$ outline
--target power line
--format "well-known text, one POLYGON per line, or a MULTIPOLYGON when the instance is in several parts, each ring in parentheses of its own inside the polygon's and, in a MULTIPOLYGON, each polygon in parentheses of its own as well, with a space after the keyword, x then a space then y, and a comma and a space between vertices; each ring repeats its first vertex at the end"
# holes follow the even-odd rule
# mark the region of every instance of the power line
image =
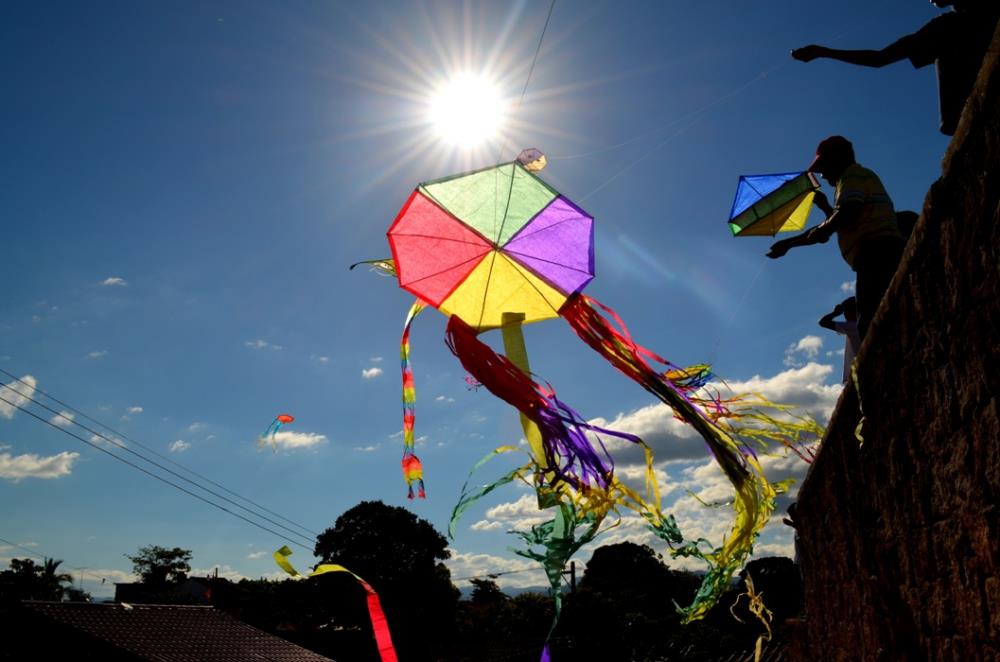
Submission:
POLYGON ((0 401, 5 403, 62 432, 116 459, 121 462, 177 489, 201 501, 248 523, 275 536, 284 541, 297 546, 311 553, 312 549, 294 540, 289 540, 287 536, 271 529, 183 487, 136 464, 111 452, 111 451, 51 422, 20 405, 10 401, 0 395, 0 401))
MULTIPOLYGON (((281 524, 203 486, 152 460, 129 448, 123 443, 85 426, 29 396, 14 389, 9 385, 2 386, 59 417, 116 446, 176 477, 235 506, 280 528, 300 538, 312 542, 309 538, 281 524)), ((61 430, 63 428, 49 421, 45 421, 61 430)))
MULTIPOLYGON (((0 538, 0 542, 13 547, 27 551, 31 556, 45 560, 51 559, 55 559, 55 557, 41 554, 24 546, 2 538, 0 538)), ((116 583, 105 577, 91 573, 91 577, 95 577, 101 579, 103 583, 109 582, 116 583)), ((82 571, 86 568, 70 566, 71 569, 78 570, 82 581, 82 578, 87 575, 82 571)))
POLYGON ((451 582, 483 578, 492 579, 504 575, 533 571, 544 571, 544 567, 539 566, 535 567, 531 567, 514 570, 480 574, 471 576, 451 578, 451 582))
MULTIPOLYGON (((115 436, 130 442, 170 463, 228 493, 233 495, 274 516, 299 528, 313 536, 319 536, 318 532, 314 531, 267 508, 246 497, 239 494, 221 485, 201 474, 177 462, 132 438, 122 434, 110 426, 94 418, 51 395, 35 386, 27 384, 24 380, 0 367, 0 373, 4 374, 79 416, 100 426, 109 431, 115 436)), ((14 392, 39 404, 32 398, 17 391, 14 392)), ((75 421, 70 420, 70 422, 84 427, 75 421)), ((285 528, 276 522, 272 522, 277 526, 285 528)), ((62 416, 61 412, 52 412, 62 416)), ((7 384, 3 386, 10 388, 7 384)), ((46 407, 49 411, 53 410, 46 407)))

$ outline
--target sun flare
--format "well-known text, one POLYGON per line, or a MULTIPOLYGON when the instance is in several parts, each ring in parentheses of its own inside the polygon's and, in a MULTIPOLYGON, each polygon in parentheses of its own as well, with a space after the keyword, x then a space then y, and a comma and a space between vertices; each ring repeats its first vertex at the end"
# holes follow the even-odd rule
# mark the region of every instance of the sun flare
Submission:
POLYGON ((482 143, 497 138, 503 121, 504 113, 504 104, 496 86, 485 78, 468 74, 461 74, 448 81, 438 89, 431 99, 430 108, 430 118, 438 135, 447 142, 459 147, 474 147, 482 143))

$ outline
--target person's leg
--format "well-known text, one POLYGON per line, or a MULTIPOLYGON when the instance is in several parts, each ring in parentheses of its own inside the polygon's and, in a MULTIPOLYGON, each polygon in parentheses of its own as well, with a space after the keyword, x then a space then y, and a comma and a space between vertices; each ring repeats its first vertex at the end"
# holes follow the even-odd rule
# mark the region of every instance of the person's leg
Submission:
POLYGON ((896 271, 902 252, 902 244, 895 240, 877 240, 860 251, 855 262, 856 274, 856 295, 858 315, 858 327, 859 337, 863 340, 867 330, 896 271))

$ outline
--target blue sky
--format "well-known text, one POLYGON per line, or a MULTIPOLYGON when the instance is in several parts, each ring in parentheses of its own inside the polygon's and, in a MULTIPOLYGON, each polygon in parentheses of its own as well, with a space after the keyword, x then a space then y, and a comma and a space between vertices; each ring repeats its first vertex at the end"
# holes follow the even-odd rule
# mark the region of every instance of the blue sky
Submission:
MULTIPOLYGON (((504 159, 531 145, 549 155, 543 178, 596 217, 597 276, 586 291, 621 314, 638 341, 679 364, 712 360, 718 375, 826 417, 838 394, 842 341, 815 325, 843 297, 853 277, 832 243, 767 261, 767 238, 732 238, 725 224, 739 175, 802 170, 820 138, 839 132, 854 141, 860 163, 877 170, 899 209, 919 209, 948 142, 937 133, 935 73, 902 63, 875 71, 830 62, 798 63, 787 52, 806 43, 875 48, 916 29, 938 11, 927 2, 843 1, 838 6, 780 1, 759 3, 557 2, 523 101, 518 105, 549 5, 545 2, 195 3, 6 3, 0 32, 0 71, 6 92, 0 112, 0 213, 2 224, 0 366, 140 443, 317 532, 363 498, 409 507, 443 531, 469 467, 488 450, 521 438, 517 415, 485 391, 468 391, 461 366, 443 344, 445 318, 429 311, 415 323, 412 340, 417 390, 417 428, 429 499, 408 503, 400 473, 398 335, 411 298, 390 279, 346 267, 356 260, 389 256, 384 233, 417 182, 496 162, 502 141, 467 150, 443 143, 426 119, 433 86, 461 71, 492 73, 509 107, 504 159), (257 449, 256 439, 276 414, 295 414, 278 452, 257 449)), ((0 402, 0 537, 87 571, 82 585, 99 596, 111 593, 96 577, 124 580, 131 565, 122 555, 148 544, 191 548, 196 570, 256 578, 276 573, 270 553, 285 541, 216 510, 0 402)), ((722 533, 718 511, 697 507, 685 490, 725 497, 699 443, 673 424, 648 395, 580 343, 560 319, 525 327, 532 368, 584 416, 642 433, 656 448, 671 504, 693 532, 722 533)), ((512 486, 468 512, 452 545, 454 577, 527 567, 505 549, 515 541, 503 531, 537 519, 527 491, 512 486)), ((762 537, 761 553, 791 553, 788 533, 777 523, 762 537)), ((544 584, 540 571, 504 576, 508 585, 544 584)), ((803 475, 802 463, 773 460, 774 476, 803 475)), ((645 539, 640 528, 626 525, 602 541, 645 539)), ((0 563, 25 551, 0 543, 0 563)), ((312 558, 297 548, 300 567, 312 558)), ((501 473, 501 459, 483 477, 501 473)))

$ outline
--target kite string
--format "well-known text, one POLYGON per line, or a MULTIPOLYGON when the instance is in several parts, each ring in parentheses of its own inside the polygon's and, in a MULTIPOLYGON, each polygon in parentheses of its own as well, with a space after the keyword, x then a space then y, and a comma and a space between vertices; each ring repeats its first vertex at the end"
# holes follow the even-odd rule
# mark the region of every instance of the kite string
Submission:
MULTIPOLYGON (((720 96, 697 109, 635 136, 615 144, 576 154, 547 156, 550 161, 562 161, 573 160, 607 153, 643 140, 680 123, 687 119, 696 119, 704 113, 722 104, 739 95, 757 83, 767 78, 776 71, 790 64, 788 57, 782 57, 756 76, 746 81, 731 91, 720 96)), ((852 25, 828 38, 832 42, 838 40, 870 22, 870 18, 852 25)), ((616 178, 625 171, 633 167, 638 161, 627 166, 621 171, 610 178, 607 183, 616 178)), ((872 3, 873 8, 885 3, 877 2, 872 3)), ((674 135, 678 135, 690 126, 689 125, 674 135)), ((655 146, 652 151, 659 149, 663 144, 655 146)), ((640 161, 646 158, 647 154, 638 159, 640 161)), ((598 188, 603 188, 604 183, 598 188)))
MULTIPOLYGON (((541 48, 551 17, 553 13, 556 0, 552 0, 544 23, 528 73, 517 104, 511 117, 519 111, 521 106, 533 74, 540 52, 541 48)), ((507 135, 505 131, 503 140, 498 154, 497 165, 502 162, 502 155, 507 143, 507 135)))
POLYGON ((768 261, 764 258, 753 277, 740 298, 734 306, 731 314, 727 322, 721 329, 709 355, 707 362, 710 365, 714 365, 718 350, 722 340, 729 331, 742 307, 756 283, 764 271, 768 261))

